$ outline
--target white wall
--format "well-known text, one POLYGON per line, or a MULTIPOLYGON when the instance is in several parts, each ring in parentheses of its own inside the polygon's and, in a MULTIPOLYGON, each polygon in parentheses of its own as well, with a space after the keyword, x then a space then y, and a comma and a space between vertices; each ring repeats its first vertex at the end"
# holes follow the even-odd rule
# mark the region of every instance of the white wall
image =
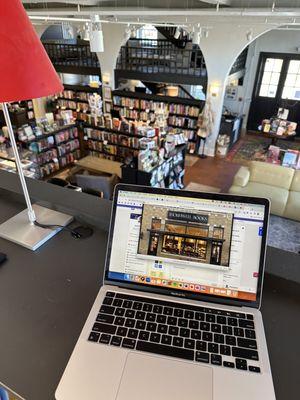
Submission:
POLYGON ((104 53, 97 53, 100 63, 101 70, 102 74, 109 74, 110 78, 110 86, 114 89, 114 71, 116 64, 117 58, 121 47, 125 41, 124 36, 126 25, 119 24, 113 23, 106 23, 102 25, 104 41, 104 53))
MULTIPOLYGON (((247 33, 249 30, 249 26, 234 24, 229 22, 218 24, 211 27, 208 37, 202 39, 200 46, 204 56, 208 75, 208 87, 207 96, 210 100, 212 109, 214 114, 214 125, 207 140, 206 153, 208 155, 213 156, 215 152, 215 145, 219 130, 222 114, 225 89, 228 75, 235 60, 240 53, 248 44, 247 33), (216 85, 220 88, 218 95, 214 97, 210 95, 210 90, 212 85, 216 85)), ((260 35, 269 28, 265 25, 252 23, 252 34, 254 38, 260 35)))
POLYGON ((249 46, 248 63, 244 80, 244 100, 243 109, 244 119, 243 128, 247 128, 246 127, 255 81, 256 73, 258 65, 259 56, 261 52, 290 53, 298 54, 300 53, 297 49, 300 45, 300 31, 274 30, 266 33, 258 38, 249 46))

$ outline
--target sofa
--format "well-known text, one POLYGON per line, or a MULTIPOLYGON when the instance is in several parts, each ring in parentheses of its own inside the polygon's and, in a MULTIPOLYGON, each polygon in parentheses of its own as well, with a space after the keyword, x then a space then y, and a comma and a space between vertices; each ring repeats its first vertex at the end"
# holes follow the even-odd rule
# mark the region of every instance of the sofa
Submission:
POLYGON ((300 170, 294 170, 294 169, 268 163, 256 161, 251 161, 248 167, 243 166, 239 169, 234 178, 233 184, 229 190, 229 193, 240 195, 263 197, 271 199, 271 213, 283 217, 298 221, 300 221, 300 170))

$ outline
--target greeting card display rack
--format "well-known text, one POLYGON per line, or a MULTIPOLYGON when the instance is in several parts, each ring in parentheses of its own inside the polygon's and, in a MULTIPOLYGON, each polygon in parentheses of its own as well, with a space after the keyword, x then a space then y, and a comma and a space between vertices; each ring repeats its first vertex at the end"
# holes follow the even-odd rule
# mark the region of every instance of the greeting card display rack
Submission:
POLYGON ((71 125, 68 125, 59 127, 55 130, 37 136, 29 140, 19 140, 22 144, 30 150, 34 155, 34 161, 39 168, 39 172, 40 178, 44 178, 53 174, 68 166, 81 157, 78 129, 75 123, 71 125))
MULTIPOLYGON (((84 123, 83 126, 85 143, 88 154, 94 156, 124 163, 122 170, 122 182, 127 183, 145 185, 155 187, 164 187, 176 189, 182 189, 184 186, 183 182, 186 145, 178 145, 168 152, 164 149, 165 137, 159 137, 157 129, 148 127, 146 130, 136 128, 122 129, 113 129, 103 126, 96 126, 84 123), (159 151, 162 151, 162 156, 159 151)), ((122 126, 128 126, 125 122, 122 126)))
POLYGON ((101 96, 101 87, 91 87, 87 85, 74 85, 64 84, 64 91, 54 98, 54 103, 57 110, 72 110, 74 119, 79 122, 91 122, 92 115, 91 114, 91 110, 89 102, 89 97, 95 93, 101 96))

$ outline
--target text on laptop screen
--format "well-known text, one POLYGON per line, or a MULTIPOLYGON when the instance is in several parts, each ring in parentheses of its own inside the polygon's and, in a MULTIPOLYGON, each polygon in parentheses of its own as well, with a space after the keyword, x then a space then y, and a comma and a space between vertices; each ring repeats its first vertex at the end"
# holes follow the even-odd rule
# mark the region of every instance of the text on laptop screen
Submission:
POLYGON ((256 297, 262 240, 264 213, 264 205, 166 195, 119 190, 118 194, 110 261, 108 275, 109 279, 162 287, 243 300, 255 301, 256 297))

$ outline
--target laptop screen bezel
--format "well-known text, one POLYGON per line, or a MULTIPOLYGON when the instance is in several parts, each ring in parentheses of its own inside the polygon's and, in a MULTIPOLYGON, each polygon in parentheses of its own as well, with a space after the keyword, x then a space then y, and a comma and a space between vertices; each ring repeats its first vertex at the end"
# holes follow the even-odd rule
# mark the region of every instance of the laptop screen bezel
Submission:
POLYGON ((204 193, 188 191, 181 191, 170 189, 164 189, 133 185, 123 184, 118 184, 115 188, 111 216, 105 264, 104 284, 111 285, 115 285, 121 287, 148 292, 193 300, 224 304, 234 306, 243 306, 256 308, 260 308, 265 261, 267 234, 270 204, 269 200, 264 198, 214 193, 204 193), (152 194, 178 196, 183 197, 192 197, 202 199, 206 199, 263 205, 265 209, 261 247, 258 276, 257 293, 256 300, 243 300, 208 294, 204 294, 186 291, 178 289, 153 286, 147 284, 131 282, 120 280, 112 279, 108 277, 114 230, 118 195, 119 191, 139 192, 152 194))

